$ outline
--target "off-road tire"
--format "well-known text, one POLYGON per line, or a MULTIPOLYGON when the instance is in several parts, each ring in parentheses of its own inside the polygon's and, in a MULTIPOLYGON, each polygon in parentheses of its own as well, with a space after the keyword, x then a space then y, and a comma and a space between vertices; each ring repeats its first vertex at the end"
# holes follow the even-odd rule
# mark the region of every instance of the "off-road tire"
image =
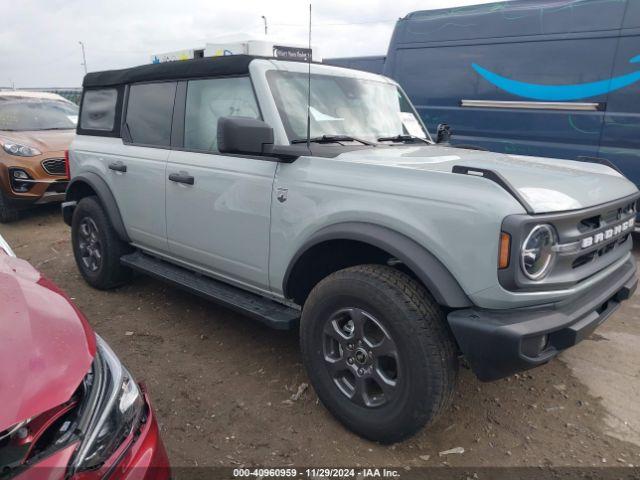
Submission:
POLYGON ((81 274, 87 283, 95 288, 103 290, 111 289, 124 284, 132 277, 132 270, 121 265, 119 257, 132 251, 131 247, 120 239, 97 197, 89 196, 80 200, 73 213, 71 230, 73 251, 77 266, 81 274), (80 233, 83 222, 92 222, 97 228, 96 236, 101 252, 101 260, 97 269, 93 270, 84 263, 81 248, 82 237, 80 233))
POLYGON ((456 384, 458 369, 457 349, 443 312, 426 289, 408 275, 391 267, 379 265, 361 265, 338 271, 325 278, 313 289, 305 303, 301 320, 300 335, 303 363, 318 396, 327 409, 350 430, 365 438, 387 444, 403 440, 434 421, 450 404, 456 384), (330 371, 325 364, 324 328, 332 313, 347 307, 354 307, 370 313, 385 328, 396 345, 399 361, 398 390, 391 402, 376 408, 357 405, 338 388, 330 371))
POLYGON ((4 194, 0 189, 0 223, 7 223, 15 221, 19 219, 19 210, 11 206, 4 194))

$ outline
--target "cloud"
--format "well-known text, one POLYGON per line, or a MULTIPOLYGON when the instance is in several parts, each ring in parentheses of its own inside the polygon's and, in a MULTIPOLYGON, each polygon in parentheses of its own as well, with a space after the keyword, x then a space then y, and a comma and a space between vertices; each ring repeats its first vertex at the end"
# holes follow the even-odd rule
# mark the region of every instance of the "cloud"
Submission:
MULTIPOLYGON (((294 0, 274 0, 267 2, 255 0, 239 0, 233 3, 208 0, 113 0, 102 2, 79 0, 14 0, 3 5, 4 28, 0 30, 0 86, 9 86, 11 81, 18 87, 72 87, 81 85, 83 74, 79 41, 83 41, 86 48, 87 65, 90 71, 119 68, 148 63, 151 54, 201 46, 221 35, 241 33, 257 36, 263 35, 263 15, 267 16, 270 37, 303 44, 307 43, 308 3, 294 0)), ((360 0, 354 1, 325 0, 313 2, 312 42, 324 57, 384 54, 396 20, 412 11, 434 8, 445 8, 474 3, 486 3, 487 0, 397 0, 393 2, 378 0, 360 0)))

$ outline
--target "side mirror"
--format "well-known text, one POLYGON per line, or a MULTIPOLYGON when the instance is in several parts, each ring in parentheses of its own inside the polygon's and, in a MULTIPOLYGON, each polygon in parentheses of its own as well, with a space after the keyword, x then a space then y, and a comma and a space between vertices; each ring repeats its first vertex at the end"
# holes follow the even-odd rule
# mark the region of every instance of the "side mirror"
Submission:
POLYGON ((270 154, 273 148, 274 138, 274 133, 272 128, 268 124, 263 121, 247 117, 222 117, 218 119, 217 131, 218 149, 220 153, 225 153, 255 155, 266 155, 270 154))
POLYGON ((452 132, 449 125, 444 123, 442 123, 437 126, 437 130, 436 143, 438 144, 445 143, 449 143, 452 136, 452 132))

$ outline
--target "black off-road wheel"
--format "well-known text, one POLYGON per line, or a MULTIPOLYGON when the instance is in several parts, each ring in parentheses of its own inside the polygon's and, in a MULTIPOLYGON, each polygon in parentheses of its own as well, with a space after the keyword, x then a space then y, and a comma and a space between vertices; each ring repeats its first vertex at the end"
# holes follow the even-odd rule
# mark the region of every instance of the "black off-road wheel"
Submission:
POLYGON ((348 428, 362 437, 383 443, 391 443, 403 440, 434 421, 449 405, 456 385, 458 366, 456 347, 442 311, 426 289, 406 274, 390 267, 378 265, 362 265, 341 270, 322 280, 312 291, 304 305, 300 329, 303 363, 319 398, 329 411, 348 428))
POLYGON ((81 274, 87 283, 97 289, 112 289, 125 283, 130 279, 132 274, 131 270, 120 265, 120 257, 133 249, 119 238, 97 197, 91 196, 81 199, 74 211, 72 221, 72 243, 75 260, 81 274))
POLYGON ((12 206, 9 202, 4 193, 0 189, 0 223, 7 223, 15 221, 19 219, 19 210, 12 206))

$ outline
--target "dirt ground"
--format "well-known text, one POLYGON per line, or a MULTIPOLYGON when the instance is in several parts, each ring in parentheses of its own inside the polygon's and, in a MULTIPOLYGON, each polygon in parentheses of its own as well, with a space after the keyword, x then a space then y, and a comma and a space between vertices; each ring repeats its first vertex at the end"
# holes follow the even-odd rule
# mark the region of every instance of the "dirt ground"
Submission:
POLYGON ((0 232, 20 255, 65 289, 82 309, 97 332, 106 339, 138 380, 147 383, 173 466, 240 466, 430 466, 446 464, 453 466, 640 466, 640 301, 637 294, 590 338, 544 367, 490 384, 479 383, 470 371, 462 369, 453 408, 434 425, 409 440, 393 446, 383 446, 360 439, 338 424, 318 401, 312 388, 305 389, 296 401, 290 398, 308 382, 300 361, 297 332, 275 332, 247 318, 147 278, 139 276, 131 285, 107 293, 88 288, 78 273, 71 252, 68 227, 63 224, 57 207, 46 207, 12 224, 0 225, 0 232), (465 453, 440 456, 438 452, 461 446, 465 453))

